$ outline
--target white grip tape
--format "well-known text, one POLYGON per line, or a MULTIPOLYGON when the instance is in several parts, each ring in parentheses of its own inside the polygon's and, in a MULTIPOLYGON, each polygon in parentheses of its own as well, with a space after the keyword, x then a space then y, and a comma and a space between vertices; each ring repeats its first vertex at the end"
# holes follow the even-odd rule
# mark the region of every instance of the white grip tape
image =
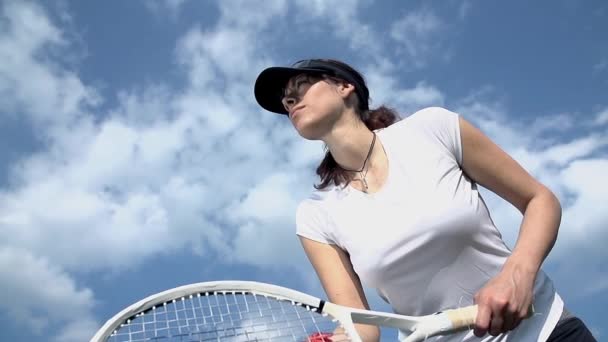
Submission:
POLYGON ((452 324, 452 328, 455 329, 467 328, 471 329, 474 325, 476 320, 478 309, 478 305, 474 305, 466 307, 443 311, 448 317, 452 324))

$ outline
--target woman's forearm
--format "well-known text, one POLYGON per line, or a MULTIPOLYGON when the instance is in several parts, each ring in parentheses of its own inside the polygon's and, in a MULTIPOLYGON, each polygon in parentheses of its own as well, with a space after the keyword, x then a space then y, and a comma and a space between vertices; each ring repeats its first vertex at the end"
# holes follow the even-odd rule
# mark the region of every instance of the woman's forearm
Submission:
POLYGON ((530 272, 536 273, 540 268, 542 263, 552 248, 556 240, 561 219, 561 214, 562 210, 558 199, 552 192, 548 190, 540 192, 530 200, 525 210, 518 238, 511 256, 506 262, 505 267, 515 267, 530 272))
POLYGON ((355 324, 355 327, 363 342, 378 342, 380 339, 380 330, 377 326, 360 324, 355 324))

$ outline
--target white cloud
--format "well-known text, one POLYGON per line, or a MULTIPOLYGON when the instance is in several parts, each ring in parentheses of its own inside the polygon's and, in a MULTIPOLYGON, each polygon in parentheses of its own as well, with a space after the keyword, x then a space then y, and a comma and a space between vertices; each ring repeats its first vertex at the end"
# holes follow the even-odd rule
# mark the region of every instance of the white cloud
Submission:
POLYGON ((396 102, 406 106, 426 107, 430 106, 443 105, 444 101, 444 95, 436 87, 427 85, 426 82, 418 82, 414 88, 398 91, 395 97, 396 102))
MULTIPOLYGON (((565 233, 568 234, 568 241, 573 242, 570 238, 575 239, 586 245, 597 252, 605 253, 605 248, 597 242, 602 241, 607 241, 608 237, 605 226, 608 221, 608 212, 600 209, 608 197, 608 183, 601 181, 608 172, 608 159, 581 159, 571 163, 569 166, 562 171, 560 179, 562 179, 565 187, 575 194, 572 205, 565 209, 564 222, 565 233)), ((586 252, 593 252, 591 249, 586 252)))
POLYGON ((600 135, 592 134, 569 142, 555 145, 544 150, 539 156, 544 163, 556 163, 560 165, 563 165, 575 160, 588 156, 602 147, 608 145, 608 137, 600 135))
POLYGON ((296 205, 292 196, 293 194, 288 191, 296 181, 295 177, 284 174, 274 174, 262 181, 248 193, 235 214, 247 218, 258 220, 266 223, 276 221, 290 221, 296 205), (283 206, 293 210, 282 210, 283 206))
POLYGON ((608 108, 605 108, 605 109, 597 113, 596 116, 594 123, 597 125, 604 125, 608 124, 608 108))
POLYGON ((441 21, 434 13, 426 9, 419 10, 407 13, 404 17, 392 24, 391 28, 390 35, 394 40, 402 44, 406 54, 416 66, 420 67, 426 65, 426 59, 429 55, 438 45, 436 37, 438 33, 442 30, 444 24, 441 21))
MULTIPOLYGON (((0 56, 7 62, 0 65, 0 113, 10 113, 17 109, 25 111, 46 142, 45 150, 23 158, 14 169, 14 183, 0 192, 0 273, 21 282, 10 283, 12 291, 19 291, 22 282, 49 282, 52 286, 37 299, 47 313, 31 316, 28 325, 40 329, 59 321, 64 327, 58 338, 64 340, 80 340, 94 329, 90 313, 93 297, 88 289, 80 289, 70 274, 132 268, 157 254, 190 248, 201 255, 227 257, 225 262, 239 262, 258 266, 285 265, 304 259, 293 232, 293 212, 298 199, 306 195, 314 179, 310 169, 322 154, 321 145, 301 140, 285 119, 262 112, 253 102, 251 86, 257 72, 270 63, 256 47, 266 44, 260 32, 271 29, 274 18, 284 16, 288 3, 279 0, 255 5, 247 1, 221 1, 221 16, 216 27, 193 27, 178 41, 175 54, 179 67, 188 80, 185 89, 173 89, 167 84, 153 84, 137 89, 119 91, 117 107, 101 113, 95 89, 84 84, 76 72, 38 57, 47 50, 69 47, 63 32, 52 24, 42 9, 30 3, 6 2, 3 8, 9 30, 0 37, 0 56), (51 317, 51 309, 61 297, 78 297, 66 311, 83 316, 80 322, 51 317), (20 269, 9 267, 16 258, 24 264, 20 269), (29 79, 40 80, 35 85, 29 79)), ((602 144, 583 137, 570 145, 548 150, 531 149, 535 137, 521 138, 521 132, 504 120, 505 110, 499 105, 475 99, 462 105, 483 127, 517 155, 525 156, 540 176, 577 195, 571 213, 588 215, 587 223, 595 224, 604 218, 584 211, 602 195, 602 187, 592 188, 575 176, 594 177, 605 164, 589 159, 602 144)), ((404 112, 423 106, 443 104, 445 97, 437 87, 421 81, 410 89, 402 87, 392 72, 397 67, 378 57, 371 60, 368 75, 375 103, 397 104, 404 112)), ((335 16, 335 2, 298 1, 295 9, 313 13, 315 22, 328 21, 337 37, 347 40, 354 51, 367 46, 366 53, 371 55, 383 42, 359 17, 360 1, 340 2, 341 11, 335 16)), ((428 41, 441 26, 434 15, 421 13, 400 23, 413 37, 397 34, 398 39, 428 41)), ((591 230, 585 225, 572 228, 598 234, 597 225, 591 230)), ((420 58, 430 47, 423 47, 412 52, 420 58)), ((168 6, 182 7, 183 1, 168 1, 168 6)), ((510 212, 504 209, 504 217, 510 220, 510 212)))
POLYGON ((361 0, 317 0, 313 1, 305 0, 296 0, 296 5, 297 19, 303 27, 313 30, 320 25, 329 25, 330 27, 328 31, 333 33, 335 37, 346 41, 351 49, 361 56, 366 56, 374 60, 381 60, 382 50, 382 36, 374 28, 369 21, 365 21, 366 15, 360 15, 360 11, 363 7, 373 3, 373 2, 361 0))
POLYGON ((79 317, 77 321, 67 322, 60 330, 57 336, 53 338, 53 342, 79 342, 89 340, 92 336, 92 332, 95 332, 99 327, 98 322, 91 317, 79 317))
POLYGON ((604 71, 608 69, 608 59, 605 58, 601 60, 593 66, 593 72, 595 73, 599 73, 604 71))
POLYGON ((573 129, 576 125, 577 118, 574 114, 568 113, 562 113, 556 115, 537 117, 535 117, 534 121, 527 127, 534 135, 538 136, 546 133, 550 135, 557 136, 557 132, 566 132, 573 129))
MULTIPOLYGON (((602 242, 608 239, 604 227, 608 221, 608 217, 604 211, 598 209, 608 196, 608 187, 601 180, 608 172, 608 160, 600 154, 608 145, 608 140, 601 128, 593 125, 595 118, 589 115, 584 119, 568 120, 562 132, 577 132, 577 136, 568 141, 558 140, 550 130, 556 123, 551 121, 561 116, 552 116, 537 119, 535 124, 527 126, 516 120, 509 120, 508 112, 500 103, 489 100, 488 91, 482 91, 466 99, 455 109, 478 126, 521 164, 534 176, 555 192, 561 200, 563 208, 562 222, 558 240, 550 257, 552 261, 559 264, 578 265, 577 272, 588 272, 591 278, 594 263, 588 260, 600 260, 608 257, 602 242), (554 141, 547 145, 541 137, 548 135, 554 141)), ((484 195, 491 209, 492 215, 507 242, 511 245, 515 243, 522 215, 509 204, 485 190, 484 195)), ((569 267, 562 270, 567 275, 569 267)), ((567 284, 562 288, 569 288, 567 284)))
POLYGON ((36 334, 40 334, 51 324, 61 323, 69 326, 69 331, 57 341, 82 341, 90 338, 91 329, 97 327, 89 312, 94 304, 92 290, 79 288, 70 275, 66 273, 43 258, 36 257, 26 250, 16 248, 0 246, 0 276, 3 280, 0 295, 0 303, 3 313, 22 325, 22 329, 29 329, 36 334))
POLYGON ((519 154, 521 149, 524 149, 531 144, 535 138, 527 134, 522 134, 515 120, 508 120, 507 108, 499 101, 491 98, 493 92, 492 88, 486 87, 466 97, 455 104, 453 110, 472 122, 486 134, 491 137, 497 144, 513 153, 519 154))
POLYGON ((0 25, 7 27, 0 39, 0 58, 2 62, 0 66, 0 105, 3 109, 3 113, 11 114, 17 109, 25 111, 32 121, 42 125, 55 124, 60 121, 75 118, 82 106, 99 102, 99 98, 91 88, 84 86, 73 72, 63 70, 57 65, 45 58, 48 52, 54 49, 65 49, 68 44, 61 30, 54 26, 47 17, 43 9, 34 3, 25 2, 5 1, 2 6, 2 16, 0 16, 0 25), (23 80, 37 80, 34 82, 27 82, 23 80))
POLYGON ((395 108, 400 114, 404 116, 417 110, 430 106, 442 106, 444 103, 444 95, 438 88, 423 81, 418 82, 414 88, 405 88, 399 83, 399 79, 395 76, 398 69, 396 65, 386 62, 379 65, 370 65, 366 67, 364 72, 370 93, 371 100, 370 107, 374 108, 382 104, 395 108))
POLYGON ((465 1, 461 1, 458 8, 459 17, 461 20, 466 18, 468 16, 471 11, 472 5, 471 1, 467 0, 463 0, 465 1))
POLYGON ((270 0, 262 2, 255 2, 244 0, 230 0, 218 2, 221 14, 221 22, 219 25, 225 29, 229 27, 235 27, 249 33, 262 30, 274 19, 282 17, 286 14, 287 4, 287 0, 270 0))
MULTIPOLYGON (((265 61, 259 58, 254 58, 256 46, 252 41, 259 41, 260 37, 256 33, 263 29, 275 15, 280 14, 281 6, 264 8, 254 10, 261 15, 252 16, 239 6, 239 10, 232 11, 231 7, 236 7, 232 1, 221 2, 223 11, 227 17, 222 17, 216 29, 203 32, 199 27, 195 27, 180 39, 177 50, 177 58, 189 74, 193 86, 197 88, 207 87, 216 90, 223 87, 227 91, 234 91, 240 88, 235 86, 237 81, 243 82, 252 80, 265 61)), ((269 6, 273 2, 263 2, 269 6)), ((231 94, 225 94, 228 99, 231 94)), ((255 4, 252 2, 245 2, 249 4, 255 4)))
POLYGON ((300 176, 275 173, 263 180, 247 193, 243 200, 236 203, 227 208, 226 215, 233 216, 229 219, 239 227, 233 242, 234 246, 232 252, 236 260, 243 263, 251 263, 254 259, 256 264, 261 264, 268 267, 279 268, 299 264, 303 258, 302 252, 292 227, 298 198, 303 196, 300 176), (300 196, 294 193, 294 188, 296 192, 300 192, 300 196))
MULTIPOLYGON (((0 193, 0 233, 9 244, 44 255, 48 260, 69 270, 92 270, 134 267, 149 256, 189 246, 199 254, 217 253, 234 255, 234 260, 268 266, 270 257, 253 258, 241 247, 248 238, 239 238, 231 245, 225 230, 232 231, 244 236, 265 234, 270 226, 276 239, 293 236, 292 223, 285 210, 280 223, 268 224, 271 218, 251 217, 255 224, 243 221, 251 213, 251 200, 240 203, 234 199, 260 196, 247 192, 265 178, 289 165, 308 165, 315 154, 311 144, 302 143, 287 123, 260 111, 251 101, 252 80, 264 61, 253 57, 255 53, 250 42, 273 18, 285 9, 284 1, 268 2, 258 15, 244 19, 242 15, 248 5, 238 2, 221 2, 222 17, 214 29, 202 31, 199 27, 191 30, 177 43, 176 56, 190 81, 187 88, 178 93, 162 84, 153 84, 139 90, 120 91, 118 106, 107 113, 89 113, 82 101, 75 104, 69 115, 57 118, 54 128, 46 132, 49 137, 48 149, 23 159, 15 168, 15 186, 0 193), (229 206, 241 214, 241 220, 235 220, 230 212, 219 216, 220 209, 229 206), (305 152, 299 155, 285 153, 278 146, 291 146, 305 152)), ((284 195, 285 201, 276 202, 276 206, 293 207, 282 187, 284 182, 261 185, 271 193, 284 195)), ((58 69, 48 76, 55 82, 70 71, 58 69)), ((56 102, 44 104, 43 116, 61 106, 56 102)), ((31 60, 37 69, 48 70, 49 66, 40 61, 31 60)), ((309 189, 309 184, 295 184, 302 189, 309 189)))
POLYGON ((608 292, 608 276, 605 274, 600 274, 594 278, 594 281, 589 283, 584 289, 582 296, 591 296, 598 295, 605 292, 608 292))
MULTIPOLYGON (((0 190, 0 233, 2 237, 0 247, 0 276, 3 280, 1 291, 3 312, 24 328, 42 336, 47 328, 55 326, 69 326, 69 330, 61 331, 57 337, 57 341, 81 341, 87 339, 96 324, 90 312, 93 305, 93 293, 88 289, 80 289, 72 277, 56 259, 47 257, 45 248, 37 248, 32 245, 50 246, 63 245, 63 241, 54 240, 59 236, 37 233, 48 227, 42 226, 31 226, 38 220, 22 209, 39 202, 41 215, 53 216, 55 209, 66 212, 69 219, 79 207, 85 214, 90 208, 90 198, 80 197, 74 203, 54 202, 54 197, 44 198, 44 186, 53 187, 52 183, 41 182, 40 192, 34 190, 29 202, 20 202, 20 195, 0 190)), ((80 120, 83 108, 98 103, 99 99, 94 91, 83 84, 73 72, 63 69, 55 58, 68 48, 69 44, 62 31, 52 24, 43 8, 32 2, 4 1, 1 6, 0 24, 3 28, 0 39, 0 112, 4 115, 24 114, 36 128, 37 137, 44 141, 54 142, 54 134, 80 120)), ((55 166, 46 164, 47 156, 31 159, 31 165, 43 166, 29 174, 46 175, 55 166)), ((16 188, 26 183, 26 187, 22 192, 27 192, 27 172, 22 175, 19 171, 32 170, 28 167, 16 167, 13 174, 16 188)), ((70 237, 67 249, 60 251, 67 259, 71 246, 77 245, 79 236, 70 237)))
POLYGON ((142 1, 146 8, 156 15, 159 16, 164 16, 169 15, 169 18, 173 19, 177 19, 183 6, 188 0, 142 0, 142 1))
MULTIPOLYGON (((390 29, 386 30, 373 24, 368 15, 369 7, 375 6, 374 2, 366 0, 317 0, 313 1, 305 0, 298 0, 294 2, 296 15, 294 19, 297 23, 296 27, 305 27, 308 32, 317 32, 322 29, 323 34, 331 33, 334 37, 347 43, 349 48, 356 53, 358 57, 367 61, 372 65, 379 66, 386 62, 387 54, 387 39, 392 39, 398 43, 398 48, 391 47, 389 54, 399 56, 401 70, 412 66, 419 68, 427 64, 428 57, 440 47, 439 36, 445 25, 433 12, 427 9, 421 9, 410 12, 398 21, 389 25, 390 29)), ((448 58, 449 54, 442 51, 441 58, 448 58)))

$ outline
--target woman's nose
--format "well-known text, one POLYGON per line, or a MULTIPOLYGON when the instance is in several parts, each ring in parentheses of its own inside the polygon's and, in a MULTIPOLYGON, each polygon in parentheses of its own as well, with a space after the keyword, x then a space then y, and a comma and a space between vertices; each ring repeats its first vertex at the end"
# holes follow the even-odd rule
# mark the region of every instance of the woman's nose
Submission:
POLYGON ((291 97, 285 99, 285 106, 289 109, 296 105, 298 99, 291 97))

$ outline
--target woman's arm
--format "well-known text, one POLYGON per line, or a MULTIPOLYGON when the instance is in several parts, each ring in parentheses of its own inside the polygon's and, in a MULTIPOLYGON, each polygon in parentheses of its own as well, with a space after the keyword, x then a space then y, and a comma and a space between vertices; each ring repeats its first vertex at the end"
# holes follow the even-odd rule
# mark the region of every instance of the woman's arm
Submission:
POLYGON ((541 265, 553 246, 556 239, 561 218, 561 205, 553 193, 524 170, 521 166, 480 131, 461 117, 460 126, 463 154, 462 169, 471 179, 495 193, 516 207, 524 215, 516 244, 511 255, 507 260, 500 274, 489 282, 476 296, 476 301, 479 306, 479 312, 476 323, 476 335, 481 336, 488 332, 494 335, 513 329, 527 316, 529 307, 532 301, 532 294, 534 282, 541 265))
MULTIPOLYGON (((300 236, 300 240, 307 255, 317 274, 330 302, 337 304, 355 308, 370 309, 367 301, 358 276, 354 271, 351 263, 348 254, 338 247, 334 245, 330 245, 318 242, 300 236)), ((379 341, 380 331, 376 326, 356 324, 356 328, 363 341, 368 342, 372 342, 379 341)))

